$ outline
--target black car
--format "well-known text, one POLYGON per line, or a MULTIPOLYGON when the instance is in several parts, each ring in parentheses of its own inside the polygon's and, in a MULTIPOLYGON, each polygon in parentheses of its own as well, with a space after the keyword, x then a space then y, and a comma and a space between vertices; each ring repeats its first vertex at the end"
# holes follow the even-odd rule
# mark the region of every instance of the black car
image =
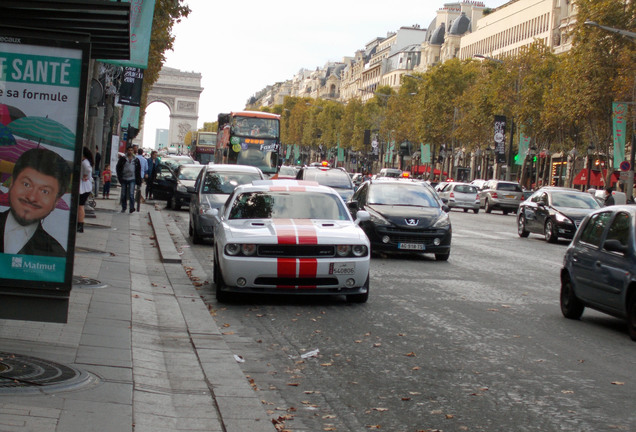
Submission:
POLYGON ((449 208, 441 203, 432 188, 423 186, 420 182, 405 180, 383 178, 367 181, 361 185, 348 204, 354 218, 358 210, 366 210, 370 215, 370 220, 361 222, 361 226, 369 238, 373 252, 418 253, 434 253, 436 260, 447 261, 450 255, 452 231, 450 219, 448 215, 449 208))
POLYGON ((536 191, 526 200, 520 204, 517 214, 517 229, 519 237, 527 237, 531 232, 543 235, 546 241, 553 243, 557 241, 559 237, 571 240, 584 217, 601 206, 589 193, 568 188, 554 187, 543 187, 536 191))
POLYGON ((185 164, 176 166, 174 169, 170 166, 162 161, 158 166, 156 172, 151 180, 152 193, 154 199, 167 201, 167 207, 178 210, 185 205, 189 205, 191 194, 194 193, 194 182, 204 165, 196 164, 185 164))
POLYGON ((350 175, 344 170, 345 169, 325 166, 312 166, 301 168, 297 174, 296 179, 301 180, 314 181, 321 185, 328 186, 336 190, 346 203, 350 199, 354 192, 354 187, 350 175))
POLYGON ((628 331, 632 340, 636 341, 636 241, 635 236, 636 206, 628 205, 618 205, 597 209, 585 218, 565 254, 560 277, 561 283, 560 304, 562 313, 566 318, 578 319, 582 316, 585 306, 627 320, 628 331))

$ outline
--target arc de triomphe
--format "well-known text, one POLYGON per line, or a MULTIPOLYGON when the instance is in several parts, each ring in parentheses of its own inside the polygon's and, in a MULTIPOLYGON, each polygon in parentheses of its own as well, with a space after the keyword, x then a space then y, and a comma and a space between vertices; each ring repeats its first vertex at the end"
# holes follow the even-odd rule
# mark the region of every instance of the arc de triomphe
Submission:
MULTIPOLYGON (((148 94, 146 107, 155 102, 160 102, 167 106, 170 112, 169 136, 168 147, 174 146, 181 152, 187 151, 184 145, 184 139, 187 132, 197 130, 199 102, 200 95, 203 90, 201 86, 201 74, 196 72, 185 72, 177 69, 164 66, 161 70, 158 79, 148 94)), ((144 130, 142 129, 137 140, 142 143, 144 130)))

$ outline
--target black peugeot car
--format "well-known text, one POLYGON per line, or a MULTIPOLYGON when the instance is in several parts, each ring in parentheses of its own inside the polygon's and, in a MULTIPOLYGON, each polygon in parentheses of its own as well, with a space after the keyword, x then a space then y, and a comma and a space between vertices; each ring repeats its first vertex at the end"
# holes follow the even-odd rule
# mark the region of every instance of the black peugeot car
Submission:
POLYGON ((370 215, 370 220, 361 222, 361 226, 369 238, 373 252, 416 253, 431 253, 435 255, 436 260, 447 261, 450 255, 452 231, 451 223, 448 214, 449 208, 440 201, 433 190, 415 181, 383 178, 363 183, 348 203, 350 211, 354 217, 358 210, 366 210, 370 215))
POLYGON ((543 187, 536 191, 527 199, 520 204, 517 214, 517 229, 519 237, 527 237, 531 233, 542 234, 547 242, 556 243, 559 237, 571 240, 584 217, 601 206, 591 194, 574 189, 559 187, 543 187))

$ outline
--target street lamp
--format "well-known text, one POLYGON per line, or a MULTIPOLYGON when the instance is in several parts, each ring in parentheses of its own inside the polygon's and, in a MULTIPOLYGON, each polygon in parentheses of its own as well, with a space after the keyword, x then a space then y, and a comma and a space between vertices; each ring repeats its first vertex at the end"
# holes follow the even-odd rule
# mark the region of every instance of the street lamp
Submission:
POLYGON ((636 33, 629 31, 601 25, 595 22, 590 20, 586 20, 583 24, 593 27, 595 27, 624 36, 630 39, 636 43, 636 33))

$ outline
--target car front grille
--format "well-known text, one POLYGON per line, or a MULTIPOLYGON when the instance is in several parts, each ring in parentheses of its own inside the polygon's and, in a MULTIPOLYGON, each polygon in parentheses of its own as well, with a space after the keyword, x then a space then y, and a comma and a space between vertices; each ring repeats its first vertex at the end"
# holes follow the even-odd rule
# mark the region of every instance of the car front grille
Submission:
POLYGON ((255 285, 274 285, 280 287, 297 287, 295 286, 304 287, 331 286, 338 285, 338 279, 333 277, 315 278, 292 278, 270 277, 259 277, 255 279, 255 285))
POLYGON ((435 238, 439 238, 444 236, 448 233, 444 230, 435 229, 415 230, 406 230, 390 227, 387 228, 383 227, 382 229, 378 229, 377 233, 381 237, 388 234, 391 243, 422 243, 426 245, 432 245, 435 238))
POLYGON ((314 258, 335 257, 335 249, 334 245, 277 245, 259 245, 257 248, 257 255, 261 257, 283 257, 306 258, 314 258))

